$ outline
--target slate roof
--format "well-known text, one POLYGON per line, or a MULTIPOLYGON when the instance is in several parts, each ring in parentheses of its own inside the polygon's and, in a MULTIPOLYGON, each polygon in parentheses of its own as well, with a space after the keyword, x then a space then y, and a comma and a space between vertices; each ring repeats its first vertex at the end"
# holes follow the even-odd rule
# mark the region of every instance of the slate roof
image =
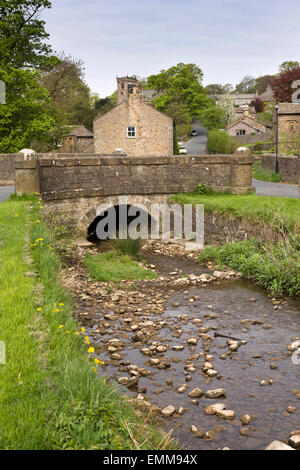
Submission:
POLYGON ((88 130, 85 126, 81 125, 68 125, 70 126, 66 126, 70 129, 70 131, 69 135, 75 136, 80 138, 85 137, 93 137, 93 133, 88 130))

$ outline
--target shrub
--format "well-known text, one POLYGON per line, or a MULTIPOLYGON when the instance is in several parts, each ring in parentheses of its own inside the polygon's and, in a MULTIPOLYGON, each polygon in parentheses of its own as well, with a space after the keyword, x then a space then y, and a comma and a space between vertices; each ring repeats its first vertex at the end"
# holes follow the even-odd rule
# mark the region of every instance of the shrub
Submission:
POLYGON ((238 146, 232 137, 228 135, 226 131, 217 130, 208 131, 208 150, 209 154, 232 154, 238 146))

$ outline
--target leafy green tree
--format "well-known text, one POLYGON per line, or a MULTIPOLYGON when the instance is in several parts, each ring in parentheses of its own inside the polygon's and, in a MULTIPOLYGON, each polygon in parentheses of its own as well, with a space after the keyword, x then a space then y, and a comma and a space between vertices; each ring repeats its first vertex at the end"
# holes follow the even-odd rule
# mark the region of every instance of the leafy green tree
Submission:
POLYGON ((84 81, 84 74, 83 63, 68 56, 62 54, 58 56, 57 61, 50 66, 42 69, 40 82, 49 92, 51 100, 51 105, 57 115, 60 115, 65 124, 73 125, 80 124, 85 125, 88 129, 92 130, 93 126, 93 121, 96 116, 97 112, 95 108, 98 96, 92 96, 89 88, 84 81))
POLYGON ((192 118, 196 118, 201 119, 203 115, 207 121, 214 121, 214 125, 219 122, 222 112, 216 110, 215 101, 207 97, 207 93, 202 84, 203 72, 199 67, 194 64, 185 64, 181 63, 166 70, 162 70, 159 74, 148 77, 147 83, 147 87, 156 90, 160 95, 153 99, 153 105, 159 110, 168 114, 174 119, 179 135, 182 136, 189 132, 192 118))
POLYGON ((226 112, 222 108, 211 105, 206 108, 201 112, 200 117, 202 123, 204 127, 205 127, 209 130, 218 129, 224 129, 226 125, 226 112))
POLYGON ((44 42, 49 36, 45 30, 45 22, 39 18, 40 13, 45 9, 51 8, 51 2, 47 0, 0 0, 0 65, 13 68, 36 67, 51 61, 50 53, 52 48, 44 42))
POLYGON ((282 73, 291 70, 295 68, 299 68, 300 67, 300 63, 297 61, 284 61, 279 67, 279 72, 282 73))
POLYGON ((209 154, 232 154, 238 146, 235 142, 233 138, 226 133, 226 131, 218 130, 213 130, 208 132, 208 150, 209 154))
POLYGON ((39 146, 36 146, 35 150, 47 149, 54 145, 56 141, 60 139, 60 131, 56 126, 56 122, 53 115, 49 110, 50 98, 47 90, 39 84, 37 73, 29 70, 17 69, 13 69, 7 70, 0 67, 0 79, 6 83, 6 105, 0 105, 0 153, 14 153, 19 151, 23 148, 30 148, 34 142, 39 142, 39 146))

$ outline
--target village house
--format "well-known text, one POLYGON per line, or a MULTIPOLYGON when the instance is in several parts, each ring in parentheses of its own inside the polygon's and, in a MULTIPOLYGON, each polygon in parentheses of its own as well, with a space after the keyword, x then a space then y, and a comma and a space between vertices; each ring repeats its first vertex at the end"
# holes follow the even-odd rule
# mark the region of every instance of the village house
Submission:
POLYGON ((65 137, 60 147, 60 153, 94 153, 94 138, 93 133, 88 130, 85 126, 79 125, 72 125, 67 127, 70 129, 70 133, 65 137))
POLYGON ((237 108, 240 108, 245 105, 250 105, 250 104, 254 99, 258 97, 257 94, 231 94, 223 95, 225 94, 221 94, 217 95, 209 95, 209 98, 213 98, 216 102, 216 104, 218 107, 222 98, 226 97, 226 99, 230 99, 232 101, 232 105, 237 108))
MULTIPOLYGON (((278 114, 278 123, 279 137, 287 137, 288 135, 295 136, 296 134, 300 134, 300 103, 279 103, 278 114)), ((275 128, 276 122, 276 111, 274 108, 273 117, 273 123, 275 128)))
POLYGON ((229 135, 234 137, 239 136, 245 136, 253 134, 265 134, 267 131, 267 127, 250 116, 249 110, 247 106, 243 106, 243 113, 238 119, 226 126, 226 131, 229 135))
POLYGON ((172 118, 158 111, 149 103, 150 97, 144 95, 138 81, 135 77, 125 77, 121 78, 117 78, 117 106, 103 115, 95 119, 94 124, 94 149, 96 154, 104 154, 123 153, 129 156, 168 156, 173 155, 173 136, 174 126, 172 118))

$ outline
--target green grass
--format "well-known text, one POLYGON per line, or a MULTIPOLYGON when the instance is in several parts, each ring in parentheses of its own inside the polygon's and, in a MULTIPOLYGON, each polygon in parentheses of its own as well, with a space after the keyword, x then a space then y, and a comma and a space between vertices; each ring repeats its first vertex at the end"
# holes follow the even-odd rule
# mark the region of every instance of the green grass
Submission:
POLYGON ((284 198, 278 197, 260 196, 252 194, 244 195, 237 195, 217 193, 210 195, 200 195, 196 193, 191 193, 187 194, 178 194, 170 199, 181 204, 204 204, 206 212, 211 213, 227 214, 236 217, 243 218, 252 222, 259 223, 263 222, 269 224, 282 227, 295 233, 299 233, 300 219, 300 199, 284 198))
POLYGON ((157 275, 153 272, 144 268, 128 256, 119 254, 115 252, 106 252, 106 253, 95 255, 88 254, 84 260, 84 264, 88 269, 91 279, 104 282, 118 282, 122 280, 131 280, 154 279, 157 275))
POLYGON ((262 162, 260 161, 256 161, 253 165, 253 178, 263 181, 276 183, 282 181, 282 176, 281 174, 277 174, 274 172, 268 169, 263 168, 262 166, 262 162))
POLYGON ((258 285, 269 290, 273 294, 278 295, 287 294, 291 296, 300 296, 300 237, 290 237, 290 239, 271 246, 256 239, 246 240, 242 242, 234 243, 228 243, 220 247, 207 247, 201 254, 199 258, 199 262, 213 261, 218 263, 219 267, 228 266, 242 273, 244 277, 252 280, 258 285))
MULTIPOLYGON (((141 449, 157 449, 165 445, 165 441, 154 425, 142 424, 145 416, 137 416, 132 407, 120 394, 118 390, 107 382, 101 369, 95 370, 93 355, 88 353, 88 346, 72 314, 72 298, 62 289, 59 281, 60 273, 60 259, 53 249, 53 237, 41 218, 38 200, 14 199, 0 205, 0 270, 1 282, 0 311, 0 340, 6 343, 6 364, 0 365, 0 449, 5 450, 72 449, 131 449, 134 445, 127 428, 127 422, 134 436, 140 431, 138 441, 145 441, 141 449), (36 278, 24 275, 29 271, 36 272, 36 278)), ((174 444, 168 444, 166 448, 172 448, 174 444)))

